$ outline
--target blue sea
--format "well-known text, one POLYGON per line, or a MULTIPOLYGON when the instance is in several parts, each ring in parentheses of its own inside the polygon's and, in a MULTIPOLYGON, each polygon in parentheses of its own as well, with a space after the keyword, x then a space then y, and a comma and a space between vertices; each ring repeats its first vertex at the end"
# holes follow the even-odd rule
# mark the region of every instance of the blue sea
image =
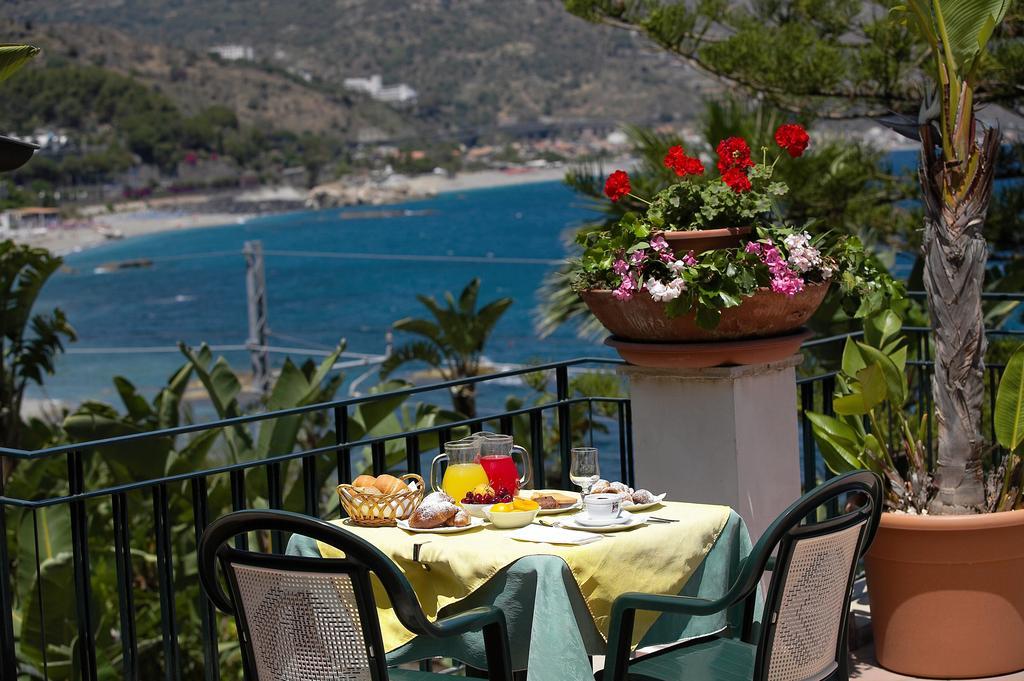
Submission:
MULTIPOLYGON (((486 348, 486 357, 496 364, 512 364, 613 354, 598 341, 581 340, 568 328, 541 340, 533 330, 541 282, 566 255, 572 228, 597 215, 589 204, 558 182, 444 194, 435 199, 385 208, 411 214, 392 217, 368 217, 366 207, 293 213, 257 218, 243 224, 163 233, 114 242, 66 257, 66 267, 46 284, 38 308, 62 307, 78 334, 73 353, 59 359, 56 375, 47 379, 44 391, 31 394, 75 402, 88 398, 117 403, 111 377, 122 374, 147 394, 153 394, 183 361, 175 344, 243 345, 247 336, 245 264, 242 251, 245 241, 260 240, 266 252, 266 278, 271 345, 327 350, 343 338, 351 352, 382 354, 387 332, 396 319, 427 314, 415 296, 457 293, 474 277, 481 278, 481 303, 506 295, 514 300, 486 348), (108 262, 152 258, 153 266, 98 274, 93 269, 108 262), (141 348, 164 350, 144 353, 80 354, 84 348, 141 348), (397 255, 423 258, 389 259, 397 255)), ((248 371, 248 355, 243 351, 221 352, 238 371, 248 371)), ((285 355, 273 354, 279 364, 285 355)))

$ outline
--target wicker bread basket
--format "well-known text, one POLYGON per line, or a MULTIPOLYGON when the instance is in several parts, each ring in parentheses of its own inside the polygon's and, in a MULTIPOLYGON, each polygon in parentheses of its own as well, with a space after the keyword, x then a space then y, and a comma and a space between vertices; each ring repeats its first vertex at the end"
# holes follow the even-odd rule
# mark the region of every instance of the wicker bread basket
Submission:
POLYGON ((416 488, 393 494, 372 494, 361 492, 351 484, 341 484, 337 488, 341 504, 352 524, 368 527, 380 527, 395 526, 397 520, 408 518, 424 499, 425 484, 421 476, 414 474, 401 475, 401 480, 407 484, 415 482, 416 488))

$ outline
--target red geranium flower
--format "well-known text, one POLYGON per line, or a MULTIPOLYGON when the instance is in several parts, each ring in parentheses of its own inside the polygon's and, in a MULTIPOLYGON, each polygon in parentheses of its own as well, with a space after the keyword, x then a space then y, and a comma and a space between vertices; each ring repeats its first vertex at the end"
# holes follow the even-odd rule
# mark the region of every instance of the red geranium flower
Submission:
POLYGON ((724 175, 727 170, 731 168, 743 169, 753 167, 754 164, 750 157, 750 148, 747 142, 741 138, 737 137, 732 137, 721 141, 716 148, 719 158, 717 165, 720 172, 724 175))
POLYGON ((686 157, 683 147, 678 145, 675 145, 669 148, 663 162, 665 167, 675 170, 680 167, 683 161, 686 157))
POLYGON ((685 157, 682 168, 684 172, 681 174, 690 175, 702 175, 706 169, 699 158, 693 157, 685 157))
POLYGON ((751 183, 744 169, 739 167, 732 167, 725 170, 722 175, 723 182, 728 185, 731 189, 737 193, 742 193, 751 190, 751 183))
POLYGON ((789 154, 792 158, 796 158, 802 155, 806 149, 809 143, 809 136, 805 129, 799 124, 783 124, 776 130, 774 138, 777 144, 789 154))
POLYGON ((696 175, 701 175, 704 171, 704 166, 698 158, 687 156, 681 146, 677 145, 670 148, 664 160, 665 167, 670 168, 679 176, 696 175))
POLYGON ((620 170, 616 170, 607 178, 604 189, 604 193, 611 201, 615 202, 631 192, 631 187, 628 174, 624 171, 620 170))

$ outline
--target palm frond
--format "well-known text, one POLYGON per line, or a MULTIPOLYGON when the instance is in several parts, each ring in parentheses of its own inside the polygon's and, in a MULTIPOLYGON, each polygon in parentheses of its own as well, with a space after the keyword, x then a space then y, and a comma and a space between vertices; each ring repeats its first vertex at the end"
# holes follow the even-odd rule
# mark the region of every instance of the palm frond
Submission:
POLYGON ((414 341, 396 348, 380 366, 380 374, 382 378, 386 378, 400 366, 407 363, 417 361, 422 362, 434 368, 441 368, 443 364, 443 359, 437 346, 426 341, 414 341))

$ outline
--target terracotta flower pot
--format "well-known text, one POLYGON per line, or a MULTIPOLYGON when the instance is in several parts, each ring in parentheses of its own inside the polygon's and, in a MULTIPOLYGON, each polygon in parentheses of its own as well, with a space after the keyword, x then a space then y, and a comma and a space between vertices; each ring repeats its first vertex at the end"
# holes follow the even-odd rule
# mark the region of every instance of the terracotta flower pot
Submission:
POLYGON ((703 230, 675 231, 666 231, 661 233, 672 249, 678 256, 682 256, 692 250, 696 253, 700 253, 704 251, 739 247, 744 237, 752 233, 752 227, 739 227, 703 230))
POLYGON ((828 283, 808 284, 803 291, 792 296, 761 289, 737 306, 723 310, 718 327, 709 330, 698 327, 694 312, 670 318, 665 313, 665 303, 655 302, 645 290, 625 301, 617 300, 610 290, 593 290, 580 292, 582 299, 602 324, 617 338, 631 341, 698 342, 766 337, 784 334, 803 326, 820 305, 829 287, 828 283))
POLYGON ((968 516, 919 516, 889 513, 883 514, 879 531, 865 559, 877 662, 889 670, 911 676, 938 678, 971 678, 1001 675, 1024 669, 1024 510, 968 516))

